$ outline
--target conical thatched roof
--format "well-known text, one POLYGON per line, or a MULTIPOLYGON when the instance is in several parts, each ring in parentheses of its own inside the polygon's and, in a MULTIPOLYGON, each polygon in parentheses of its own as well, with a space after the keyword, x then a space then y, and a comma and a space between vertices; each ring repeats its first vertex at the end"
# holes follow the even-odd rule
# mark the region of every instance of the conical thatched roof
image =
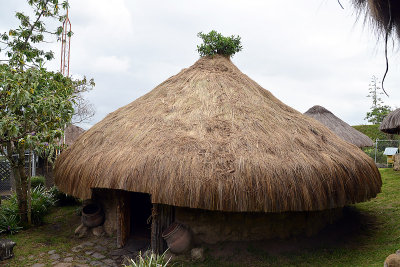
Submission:
POLYGON ((326 126, 341 138, 346 141, 351 143, 359 147, 369 147, 373 146, 373 141, 369 137, 358 131, 345 122, 340 119, 331 112, 325 108, 321 106, 315 105, 304 113, 306 115, 317 120, 326 126))
POLYGON ((260 211, 269 212, 323 210, 366 200, 375 196, 380 191, 381 183, 380 175, 373 161, 357 147, 343 141, 321 124, 284 104, 240 71, 228 58, 218 55, 214 57, 203 57, 192 66, 173 76, 145 95, 112 113, 81 135, 76 142, 57 158, 55 170, 56 183, 63 192, 83 198, 91 197, 91 188, 108 188, 150 193, 152 202, 195 208, 229 211, 260 211))
POLYGON ((383 132, 390 134, 400 134, 400 108, 397 109, 391 112, 385 117, 380 125, 379 130, 381 130, 383 132))

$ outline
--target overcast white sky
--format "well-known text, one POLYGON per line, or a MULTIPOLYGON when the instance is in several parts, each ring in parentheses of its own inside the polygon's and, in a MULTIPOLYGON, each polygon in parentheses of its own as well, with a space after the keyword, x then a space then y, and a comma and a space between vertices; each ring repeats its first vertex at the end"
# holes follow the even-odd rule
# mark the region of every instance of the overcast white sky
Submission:
MULTIPOLYGON (((193 64, 198 58, 196 46, 201 40, 196 36, 199 31, 207 32, 214 29, 225 35, 241 35, 244 50, 233 57, 232 61, 246 74, 285 103, 301 112, 317 104, 323 106, 351 125, 366 124, 364 117, 372 102, 366 96, 372 75, 382 78, 385 67, 385 62, 382 42, 378 42, 371 29, 357 21, 349 0, 342 0, 344 11, 335 0, 293 0, 289 1, 243 0, 157 0, 135 1, 113 0, 69 0, 70 6, 69 14, 74 34, 71 41, 71 53, 70 72, 75 75, 84 75, 95 79, 96 87, 86 97, 96 107, 96 115, 90 123, 80 125, 87 129, 116 109, 131 102, 181 70, 193 64)), ((383 97, 384 103, 394 107, 400 107, 400 54, 398 50, 390 50, 390 68, 385 85, 390 97, 383 97)), ((0 31, 4 32, 18 24, 14 15, 16 11, 27 9, 26 0, 0 0, 0 31)), ((60 43, 55 42, 49 45, 56 54, 56 59, 47 67, 58 71, 60 58, 60 43)))

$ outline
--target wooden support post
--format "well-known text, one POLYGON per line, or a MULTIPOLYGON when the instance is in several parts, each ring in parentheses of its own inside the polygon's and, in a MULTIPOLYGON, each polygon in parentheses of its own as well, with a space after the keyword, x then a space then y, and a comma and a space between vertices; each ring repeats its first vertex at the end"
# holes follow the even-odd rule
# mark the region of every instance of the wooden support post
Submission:
POLYGON ((158 204, 153 204, 152 215, 151 243, 152 251, 158 254, 161 254, 168 248, 166 243, 162 237, 162 232, 171 224, 175 221, 175 211, 174 206, 158 204))
POLYGON ((123 191, 119 192, 118 191, 117 206, 117 247, 120 248, 124 246, 128 240, 130 233, 130 219, 131 215, 130 204, 130 196, 129 192, 123 191))

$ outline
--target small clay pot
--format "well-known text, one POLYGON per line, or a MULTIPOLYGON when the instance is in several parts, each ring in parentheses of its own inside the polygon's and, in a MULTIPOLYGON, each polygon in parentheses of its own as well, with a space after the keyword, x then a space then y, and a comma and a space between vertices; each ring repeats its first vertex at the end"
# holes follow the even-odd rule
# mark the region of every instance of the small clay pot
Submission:
POLYGON ((174 222, 164 231, 163 230, 162 236, 165 240, 166 241, 170 251, 175 254, 180 254, 185 252, 189 250, 191 245, 192 237, 191 232, 182 225, 178 223, 174 222))
POLYGON ((90 228, 100 226, 104 221, 104 214, 101 207, 98 203, 92 202, 93 203, 89 203, 83 207, 81 220, 83 225, 88 227, 90 228))

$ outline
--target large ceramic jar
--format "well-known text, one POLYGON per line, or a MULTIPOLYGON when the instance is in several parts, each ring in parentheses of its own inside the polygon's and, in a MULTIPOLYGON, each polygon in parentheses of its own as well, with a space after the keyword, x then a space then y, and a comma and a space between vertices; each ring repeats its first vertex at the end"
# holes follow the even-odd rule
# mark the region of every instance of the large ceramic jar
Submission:
POLYGON ((104 214, 101 207, 98 203, 92 202, 84 206, 82 210, 82 219, 81 217, 82 224, 88 227, 96 227, 100 225, 104 222, 104 214))
POLYGON ((172 253, 179 254, 183 253, 189 250, 190 248, 192 239, 191 232, 182 225, 178 223, 174 222, 164 231, 163 230, 162 236, 165 240, 167 243, 169 249, 172 253))

